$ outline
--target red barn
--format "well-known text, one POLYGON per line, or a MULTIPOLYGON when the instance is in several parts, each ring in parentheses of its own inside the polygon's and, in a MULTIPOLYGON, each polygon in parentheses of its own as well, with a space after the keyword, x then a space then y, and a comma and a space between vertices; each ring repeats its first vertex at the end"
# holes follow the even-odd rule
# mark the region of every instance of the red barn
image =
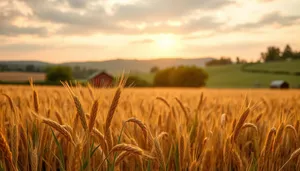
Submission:
POLYGON ((113 76, 112 76, 107 73, 103 71, 99 71, 101 72, 98 72, 94 74, 90 77, 89 78, 88 80, 91 85, 95 87, 108 87, 112 86, 113 80, 114 79, 113 76))

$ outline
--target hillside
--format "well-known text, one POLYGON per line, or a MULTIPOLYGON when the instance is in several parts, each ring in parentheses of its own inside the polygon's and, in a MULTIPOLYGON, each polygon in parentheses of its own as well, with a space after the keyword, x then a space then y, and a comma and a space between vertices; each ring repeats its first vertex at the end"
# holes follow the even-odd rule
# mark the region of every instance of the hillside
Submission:
POLYGON ((256 73, 244 72, 240 71, 241 65, 230 65, 228 66, 210 67, 206 68, 206 72, 207 71, 209 75, 209 79, 207 85, 208 87, 217 88, 249 88, 254 87, 255 84, 260 84, 260 87, 269 87, 270 82, 273 80, 284 80, 288 82, 289 82, 292 87, 298 87, 300 84, 300 78, 299 76, 289 75, 276 75, 272 74, 256 73))
POLYGON ((142 60, 124 60, 118 59, 114 60, 100 61, 77 62, 70 62, 59 64, 54 64, 37 61, 0 61, 0 65, 5 65, 9 67, 7 68, 14 69, 25 69, 27 65, 33 65, 37 68, 43 68, 52 65, 64 65, 73 67, 78 66, 81 68, 90 69, 106 70, 111 73, 119 73, 124 71, 127 72, 131 71, 134 72, 149 72, 152 67, 156 66, 160 68, 164 68, 173 66, 186 65, 195 65, 201 67, 205 66, 205 62, 206 63, 214 58, 198 58, 192 59, 172 58, 164 59, 142 60))
POLYGON ((253 64, 246 67, 245 68, 245 69, 250 70, 260 70, 260 71, 264 70, 273 72, 276 71, 286 71, 292 74, 295 73, 300 73, 300 60, 294 60, 292 61, 287 61, 271 62, 265 63, 253 64))
MULTIPOLYGON (((264 73, 257 73, 245 72, 241 71, 242 65, 233 64, 233 65, 222 66, 206 67, 205 70, 209 73, 209 78, 207 84, 207 88, 254 88, 255 84, 259 84, 261 88, 268 88, 271 81, 274 80, 284 80, 290 83, 291 87, 298 87, 300 84, 300 76, 290 75, 279 75, 264 73)), ((297 68, 293 62, 289 63, 281 62, 282 67, 280 68, 288 72, 295 71, 297 68), (291 64, 291 67, 288 65, 291 64)), ((132 75, 138 76, 146 81, 153 82, 154 74, 146 73, 133 73, 132 75)), ((262 68, 270 70, 277 70, 272 66, 280 66, 279 62, 271 66, 268 62, 267 64, 257 64, 262 68)), ((297 63, 300 61, 293 61, 297 63)))
POLYGON ((26 66, 30 65, 34 65, 36 69, 37 68, 43 68, 48 66, 51 65, 50 63, 38 61, 0 61, 0 66, 6 66, 10 69, 13 70, 20 69, 24 70, 26 67, 26 66))
POLYGON ((63 65, 72 66, 72 67, 76 66, 80 66, 80 67, 96 69, 110 71, 108 72, 114 73, 118 73, 123 72, 123 70, 127 72, 131 71, 134 72, 149 72, 152 67, 156 66, 160 68, 165 68, 174 66, 185 65, 195 65, 200 67, 204 67, 207 62, 212 60, 212 58, 205 58, 187 59, 175 58, 172 58, 168 59, 164 59, 142 60, 124 60, 120 59, 114 60, 105 61, 97 62, 96 61, 90 62, 79 62, 63 63, 63 65))

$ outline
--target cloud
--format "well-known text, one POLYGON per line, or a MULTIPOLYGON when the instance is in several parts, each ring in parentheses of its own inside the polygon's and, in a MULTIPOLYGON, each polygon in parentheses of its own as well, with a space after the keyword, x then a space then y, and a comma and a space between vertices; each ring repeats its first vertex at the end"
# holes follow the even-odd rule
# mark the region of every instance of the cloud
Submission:
POLYGON ((171 26, 165 23, 171 19, 177 19, 181 20, 184 16, 189 14, 196 10, 207 10, 216 9, 232 3, 232 1, 226 0, 188 0, 184 1, 180 0, 149 0, 143 1, 141 0, 131 4, 118 4, 114 6, 115 11, 114 11, 113 15, 108 15, 103 5, 96 5, 91 8, 86 7, 95 0, 86 1, 82 0, 67 0, 67 3, 72 7, 68 10, 61 10, 61 7, 67 8, 64 0, 55 0, 51 2, 47 1, 28 0, 24 0, 32 10, 34 16, 40 20, 58 24, 62 27, 57 30, 57 34, 72 35, 83 35, 99 33, 126 34, 167 33, 177 33, 192 32, 201 29, 207 29, 220 24, 214 22, 212 17, 198 19, 194 19, 185 23, 181 26, 171 26), (149 25, 144 29, 139 29, 135 26, 142 21, 147 23, 149 25), (161 26, 151 26, 152 22, 156 22, 158 21, 162 21, 161 26), (130 27, 126 27, 120 24, 125 21, 130 21, 130 27), (76 7, 85 8, 82 10, 75 10, 71 8, 75 6, 76 7), (172 4, 172 8, 170 8, 170 4, 172 4))
POLYGON ((41 50, 48 48, 49 48, 48 46, 37 44, 18 43, 14 44, 8 44, 0 45, 0 50, 6 52, 27 52, 41 50))
POLYGON ((102 49, 106 47, 107 46, 101 45, 83 44, 66 44, 59 45, 45 44, 27 43, 9 43, 11 44, 6 44, 0 45, 0 51, 5 52, 30 52, 35 51, 55 49, 58 50, 77 50, 82 49, 87 50, 102 49))
POLYGON ((259 2, 272 2, 277 0, 256 0, 259 2))
POLYGON ((43 27, 34 27, 30 26, 22 27, 14 25, 13 22, 17 19, 21 17, 27 17, 22 12, 15 8, 13 4, 11 3, 9 3, 2 7, 3 10, 0 11, 0 35, 12 36, 21 35, 34 35, 45 36, 47 33, 47 29, 43 27))
POLYGON ((300 17, 300 15, 298 16, 285 16, 280 13, 281 12, 276 11, 265 15, 257 22, 249 23, 238 25, 232 30, 234 31, 245 30, 249 30, 259 28, 273 24, 277 24, 280 26, 289 26, 295 24, 299 21, 300 17))
POLYGON ((47 34, 47 29, 42 27, 20 27, 12 25, 8 23, 0 23, 0 27, 1 27, 0 31, 0 35, 12 36, 23 35, 31 35, 46 36, 47 34))
POLYGON ((145 0, 141 0, 136 3, 124 5, 120 4, 115 7, 116 8, 114 16, 115 20, 120 20, 139 21, 148 22, 163 21, 172 19, 185 16, 197 10, 211 10, 219 8, 233 3, 233 1, 225 0, 145 0))
POLYGON ((87 4, 88 1, 86 0, 68 0, 69 5, 74 8, 84 8, 87 4))
POLYGON ((143 40, 139 40, 131 41, 130 44, 147 44, 152 43, 155 41, 152 39, 141 39, 143 40))
MULTIPOLYGON (((25 3, 31 11, 30 15, 24 15, 19 11, 15 10, 7 15, 5 15, 5 20, 2 20, 4 12, 0 12, 0 35, 15 36, 25 34, 44 36, 49 34, 49 30, 55 35, 73 35, 82 36, 101 33, 106 34, 136 35, 147 34, 165 34, 163 33, 179 34, 189 36, 193 33, 210 31, 220 34, 228 32, 244 30, 251 30, 275 23, 281 26, 288 26, 296 23, 300 16, 285 16, 278 12, 274 12, 267 15, 257 22, 242 24, 223 29, 220 29, 227 24, 225 19, 221 22, 217 20, 218 17, 214 11, 235 3, 233 0, 138 0, 131 3, 119 3, 112 5, 112 13, 108 14, 104 4, 108 2, 101 0, 53 0, 49 1, 43 0, 18 0, 25 3), (37 23, 50 23, 56 27, 55 29, 47 28, 43 25, 20 27, 13 24, 12 21, 21 16, 37 23), (178 25, 172 25, 168 21, 175 21, 181 23, 178 25), (137 26, 142 23, 146 25, 142 29, 137 26)), ((214 35, 211 32, 208 36, 214 35)), ((186 40, 190 39, 192 37, 187 37, 186 40)), ((8 10, 4 10, 6 14, 8 10)))

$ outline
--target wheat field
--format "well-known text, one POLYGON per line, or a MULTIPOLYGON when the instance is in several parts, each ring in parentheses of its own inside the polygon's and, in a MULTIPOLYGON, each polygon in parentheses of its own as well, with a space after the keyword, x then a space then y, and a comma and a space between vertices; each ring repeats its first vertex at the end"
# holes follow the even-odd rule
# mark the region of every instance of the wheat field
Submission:
POLYGON ((287 171, 300 170, 300 131, 300 92, 295 90, 282 91, 272 90, 180 89, 140 89, 116 87, 109 89, 99 89, 65 85, 65 87, 11 86, 0 86, 0 126, 1 130, 0 143, 0 170, 24 171, 51 170, 69 171, 132 170, 142 171, 155 170, 170 171, 193 170, 222 170, 226 171, 233 170, 247 171, 258 170, 282 170, 287 171))

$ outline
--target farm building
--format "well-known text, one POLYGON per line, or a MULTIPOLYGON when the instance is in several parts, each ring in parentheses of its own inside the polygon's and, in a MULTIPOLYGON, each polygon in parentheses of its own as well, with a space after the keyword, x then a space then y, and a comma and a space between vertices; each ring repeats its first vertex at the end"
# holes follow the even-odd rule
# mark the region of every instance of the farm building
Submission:
POLYGON ((112 76, 109 74, 103 71, 99 71, 101 72, 97 72, 89 77, 88 80, 88 81, 92 86, 97 87, 108 87, 112 86, 113 80, 114 80, 113 76, 112 76))
POLYGON ((274 80, 276 81, 272 81, 270 85, 270 88, 277 89, 288 89, 289 87, 289 83, 285 81, 281 80, 274 80))

